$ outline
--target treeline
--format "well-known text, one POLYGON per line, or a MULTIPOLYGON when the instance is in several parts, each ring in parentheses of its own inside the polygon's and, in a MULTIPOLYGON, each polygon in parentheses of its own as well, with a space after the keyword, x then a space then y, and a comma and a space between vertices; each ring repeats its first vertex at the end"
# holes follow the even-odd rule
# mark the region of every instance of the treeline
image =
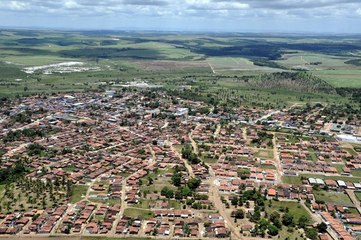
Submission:
POLYGON ((337 88, 336 91, 338 94, 344 97, 349 97, 354 101, 360 104, 361 104, 361 89, 359 88, 337 88))
POLYGON ((283 89, 314 93, 320 93, 318 92, 329 93, 335 93, 335 89, 329 84, 323 80, 306 72, 279 72, 275 73, 263 74, 253 77, 247 82, 250 86, 259 88, 276 89, 283 89))
POLYGON ((201 162, 201 161, 198 156, 198 155, 194 153, 191 145, 185 145, 185 147, 183 147, 181 153, 182 153, 182 157, 186 159, 192 164, 197 164, 201 162))
POLYGON ((28 129, 27 129, 12 131, 8 132, 6 136, 3 139, 4 142, 11 142, 19 140, 23 137, 32 138, 41 137, 45 137, 45 132, 41 130, 30 128, 28 129))
POLYGON ((4 169, 0 169, 0 183, 5 183, 12 182, 19 178, 19 177, 23 176, 26 171, 26 168, 22 161, 19 161, 10 167, 4 169))
POLYGON ((349 60, 344 63, 347 64, 348 64, 356 66, 361 66, 361 59, 351 59, 353 60, 349 60))

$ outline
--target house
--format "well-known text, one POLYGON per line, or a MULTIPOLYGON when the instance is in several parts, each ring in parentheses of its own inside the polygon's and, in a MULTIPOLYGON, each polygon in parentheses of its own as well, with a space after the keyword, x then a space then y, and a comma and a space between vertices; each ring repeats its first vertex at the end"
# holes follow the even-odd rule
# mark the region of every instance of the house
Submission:
POLYGON ((270 197, 276 197, 277 193, 277 191, 275 189, 271 188, 269 190, 268 188, 267 195, 270 197))

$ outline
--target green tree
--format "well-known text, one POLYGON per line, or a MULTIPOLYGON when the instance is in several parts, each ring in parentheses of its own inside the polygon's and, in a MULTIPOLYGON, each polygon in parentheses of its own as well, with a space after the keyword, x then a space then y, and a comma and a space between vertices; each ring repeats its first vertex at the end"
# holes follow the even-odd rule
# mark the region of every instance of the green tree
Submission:
POLYGON ((244 215, 244 211, 241 209, 237 209, 235 212, 235 218, 238 219, 243 219, 245 214, 244 215))
POLYGON ((282 218, 282 222, 285 226, 289 226, 293 224, 293 216, 289 213, 285 213, 282 218))
POLYGON ((298 219, 298 226, 301 228, 305 228, 306 226, 309 222, 309 218, 307 216, 303 215, 298 219))
POLYGON ((166 197, 167 198, 173 198, 174 194, 174 191, 168 187, 166 185, 161 191, 161 195, 166 197))
POLYGON ((197 178, 192 178, 190 179, 189 179, 187 183, 188 187, 192 190, 194 190, 200 186, 201 180, 197 178))
POLYGON ((181 187, 181 178, 182 178, 180 173, 176 173, 174 174, 173 175, 171 179, 173 184, 174 185, 179 187, 180 185, 181 187))
POLYGON ((231 203, 233 206, 237 206, 238 204, 238 199, 239 198, 235 197, 231 199, 231 203))
POLYGON ((316 228, 307 228, 306 230, 305 228, 305 233, 306 237, 312 240, 316 240, 318 237, 318 232, 316 228))
POLYGON ((318 232, 323 233, 325 233, 327 230, 327 224, 326 224, 323 222, 317 225, 318 232))
POLYGON ((274 236, 278 235, 279 231, 279 230, 275 225, 271 224, 269 224, 268 227, 268 234, 272 236, 274 236))

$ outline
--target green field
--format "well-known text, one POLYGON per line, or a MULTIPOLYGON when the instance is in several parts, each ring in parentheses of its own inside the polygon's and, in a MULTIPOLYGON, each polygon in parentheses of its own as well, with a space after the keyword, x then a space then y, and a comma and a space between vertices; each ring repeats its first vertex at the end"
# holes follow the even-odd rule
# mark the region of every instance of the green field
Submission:
MULTIPOLYGON (((79 239, 88 240, 117 240, 121 239, 130 240, 148 240, 153 238, 146 238, 130 237, 118 237, 120 238, 113 237, 115 238, 109 237, 82 237, 79 239)), ((66 240, 66 237, 65 238, 66 240)))
POLYGON ((149 83, 159 85, 166 90, 188 99, 204 101, 208 102, 211 98, 220 106, 226 105, 232 107, 240 105, 269 108, 284 108, 296 103, 301 104, 318 102, 326 104, 346 104, 359 105, 346 95, 342 97, 336 93, 336 88, 341 87, 361 88, 360 78, 361 66, 353 65, 347 61, 361 58, 361 45, 358 41, 327 36, 300 36, 296 37, 280 36, 241 36, 234 34, 215 36, 200 34, 149 33, 145 34, 115 32, 102 34, 89 32, 35 31, 8 30, 1 32, 0 47, 0 97, 25 96, 38 93, 51 93, 93 91, 103 91, 109 89, 119 89, 136 78, 149 83), (57 66, 50 67, 45 65, 80 61, 84 66, 65 71, 57 66), (300 64, 310 69, 306 76, 292 69, 300 64), (25 73, 26 67, 43 67, 32 73, 25 73), (184 92, 179 89, 185 86, 190 87, 190 91, 184 92), (351 49, 347 50, 347 44, 353 44, 351 49))
POLYGON ((73 204, 74 203, 78 202, 82 200, 86 194, 87 190, 88 190, 89 186, 85 185, 73 185, 72 190, 72 195, 70 200, 73 204))
POLYGON ((301 178, 297 176, 282 176, 282 182, 285 183, 294 185, 298 185, 302 184, 301 178))
POLYGON ((266 210, 269 214, 273 212, 274 211, 279 211, 280 213, 280 208, 288 208, 290 213, 293 215, 295 220, 298 220, 302 215, 307 216, 311 223, 313 222, 311 217, 307 210, 299 203, 298 202, 284 201, 272 201, 272 205, 270 208, 267 203, 266 206, 266 210))
POLYGON ((314 74, 322 79, 323 79, 335 87, 346 87, 357 88, 361 88, 361 70, 359 69, 355 70, 354 69, 350 70, 327 70, 317 71, 313 72, 314 74))
POLYGON ((141 217, 143 219, 149 219, 154 217, 154 215, 152 211, 143 209, 133 208, 126 208, 124 212, 124 215, 130 217, 134 218, 139 217, 141 217))
POLYGON ((280 71, 280 69, 276 69, 268 67, 264 67, 255 65, 254 64, 253 62, 245 58, 233 57, 235 58, 225 57, 213 57, 207 59, 208 64, 211 66, 216 73, 227 71, 254 71, 269 72, 280 71))
POLYGON ((0 198, 1 198, 5 189, 5 185, 1 184, 0 187, 0 198))
POLYGON ((346 70, 351 69, 355 69, 358 67, 344 63, 350 59, 354 59, 354 57, 350 56, 349 57, 335 56, 304 51, 300 51, 296 53, 287 53, 283 55, 282 60, 277 60, 278 63, 285 66, 289 68, 293 68, 302 67, 309 70, 318 70, 339 69, 344 69, 346 70))
POLYGON ((361 201, 361 192, 355 192, 357 191, 354 192, 358 200, 361 201))
POLYGON ((347 206, 353 206, 353 205, 347 194, 340 192, 336 192, 318 191, 314 191, 314 193, 316 200, 320 201, 324 201, 326 203, 330 203, 338 205, 347 206))
POLYGON ((308 178, 318 178, 325 179, 342 180, 348 182, 357 183, 361 181, 361 179, 360 177, 356 177, 338 176, 328 176, 317 174, 299 174, 302 176, 308 178))

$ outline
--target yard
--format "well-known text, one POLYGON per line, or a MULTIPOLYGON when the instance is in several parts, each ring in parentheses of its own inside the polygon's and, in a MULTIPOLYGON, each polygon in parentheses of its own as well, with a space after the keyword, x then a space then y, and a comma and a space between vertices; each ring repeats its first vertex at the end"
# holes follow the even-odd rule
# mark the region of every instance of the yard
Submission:
POLYGON ((288 208, 290 214, 293 215, 295 220, 297 221, 300 217, 304 215, 305 216, 310 220, 310 223, 313 223, 312 219, 309 213, 300 203, 291 201, 274 201, 273 199, 272 204, 270 208, 268 204, 266 204, 266 210, 269 214, 275 211, 281 212, 282 209, 288 208))
POLYGON ((282 182, 285 183, 295 185, 300 185, 302 182, 300 177, 298 176, 282 176, 282 182))
POLYGON ((322 201, 326 203, 330 203, 338 205, 347 206, 353 206, 353 205, 347 194, 340 192, 331 192, 325 191, 321 190, 323 191, 314 191, 314 195, 316 200, 318 201, 322 201))
POLYGON ((72 189, 72 193, 70 201, 73 203, 74 203, 78 202, 84 198, 88 189, 88 186, 86 185, 73 185, 72 189))
MULTIPOLYGON (((102 237, 92 237, 86 236, 88 237, 82 237, 79 239, 84 240, 118 240, 121 238, 113 238, 101 236, 102 237)), ((123 237, 120 239, 131 240, 148 240, 153 238, 146 238, 130 237, 124 237, 123 239, 123 237)))
POLYGON ((360 183, 361 179, 360 177, 356 177, 340 176, 327 176, 319 174, 299 174, 302 176, 308 178, 314 178, 329 179, 338 180, 342 180, 346 182, 360 183))
POLYGON ((268 160, 273 159, 274 155, 273 154, 273 150, 257 149, 255 152, 254 156, 262 159, 268 160))
POLYGON ((143 209, 135 208, 126 208, 124 212, 124 215, 130 217, 134 218, 139 217, 141 217, 143 219, 150 219, 154 217, 154 213, 152 211, 143 209))
POLYGON ((358 200, 361 201, 361 192, 355 192, 357 191, 354 192, 358 200))

